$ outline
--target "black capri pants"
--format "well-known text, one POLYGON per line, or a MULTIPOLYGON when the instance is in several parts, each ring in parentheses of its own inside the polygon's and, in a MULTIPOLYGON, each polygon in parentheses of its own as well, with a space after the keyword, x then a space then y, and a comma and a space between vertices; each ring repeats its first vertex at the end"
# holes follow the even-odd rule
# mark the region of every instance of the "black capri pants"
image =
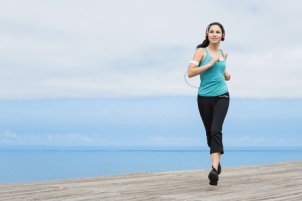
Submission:
POLYGON ((227 113, 229 106, 229 93, 225 93, 225 94, 219 96, 211 97, 206 97, 198 95, 197 99, 198 103, 199 112, 205 128, 207 139, 207 143, 210 148, 210 154, 218 152, 224 153, 222 138, 222 131, 223 123, 227 113))

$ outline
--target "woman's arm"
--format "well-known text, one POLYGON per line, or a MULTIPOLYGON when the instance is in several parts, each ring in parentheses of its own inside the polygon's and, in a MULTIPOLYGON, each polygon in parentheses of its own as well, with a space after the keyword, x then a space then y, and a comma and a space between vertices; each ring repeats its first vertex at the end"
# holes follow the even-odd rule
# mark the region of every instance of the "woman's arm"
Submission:
MULTIPOLYGON (((188 77, 190 78, 195 76, 203 72, 213 66, 217 59, 215 61, 215 58, 212 58, 212 59, 209 63, 199 67, 198 66, 195 62, 194 63, 190 63, 188 71, 188 77)), ((205 50, 202 48, 198 48, 195 53, 193 57, 193 61, 196 61, 198 63, 200 63, 203 59, 205 56, 205 50)))
MULTIPOLYGON (((229 72, 225 71, 224 74, 225 80, 228 81, 231 79, 231 74, 229 72)), ((228 54, 225 50, 224 54, 225 56, 225 61, 227 58, 228 54)))
POLYGON ((225 59, 226 60, 228 56, 228 52, 226 51, 224 51, 224 55, 225 59))

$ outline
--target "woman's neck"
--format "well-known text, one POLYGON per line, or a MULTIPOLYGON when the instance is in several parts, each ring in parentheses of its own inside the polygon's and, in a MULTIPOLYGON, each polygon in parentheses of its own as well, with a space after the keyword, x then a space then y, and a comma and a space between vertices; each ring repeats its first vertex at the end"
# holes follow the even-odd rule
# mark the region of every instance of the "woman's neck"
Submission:
POLYGON ((211 51, 215 52, 219 51, 219 45, 214 44, 216 45, 210 44, 210 46, 209 44, 207 48, 211 51))

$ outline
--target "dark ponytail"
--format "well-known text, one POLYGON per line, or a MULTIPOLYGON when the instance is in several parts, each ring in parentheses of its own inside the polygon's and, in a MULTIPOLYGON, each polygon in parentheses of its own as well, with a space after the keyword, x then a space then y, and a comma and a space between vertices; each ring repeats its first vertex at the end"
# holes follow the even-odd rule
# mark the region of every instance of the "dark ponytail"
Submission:
POLYGON ((208 46, 210 42, 207 37, 203 42, 204 43, 199 44, 196 48, 196 49, 200 48, 204 48, 208 46))

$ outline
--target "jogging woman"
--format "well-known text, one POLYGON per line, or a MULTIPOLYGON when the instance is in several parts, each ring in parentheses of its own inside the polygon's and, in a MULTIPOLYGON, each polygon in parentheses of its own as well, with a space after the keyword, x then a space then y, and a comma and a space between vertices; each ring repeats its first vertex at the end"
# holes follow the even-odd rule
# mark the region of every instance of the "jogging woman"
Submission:
POLYGON ((212 169, 209 174, 208 177, 210 181, 210 185, 217 185, 221 171, 220 161, 222 153, 224 153, 222 137, 222 131, 223 123, 227 113, 230 99, 228 89, 225 81, 230 80, 231 76, 226 70, 226 60, 228 53, 219 49, 220 44, 225 38, 225 31, 223 26, 217 22, 210 23, 206 29, 205 39, 202 44, 198 45, 192 61, 190 63, 188 71, 188 77, 193 77, 199 74, 201 82, 199 87, 197 99, 198 103, 199 112, 205 128, 207 139, 207 143, 210 149, 212 165, 212 169))

